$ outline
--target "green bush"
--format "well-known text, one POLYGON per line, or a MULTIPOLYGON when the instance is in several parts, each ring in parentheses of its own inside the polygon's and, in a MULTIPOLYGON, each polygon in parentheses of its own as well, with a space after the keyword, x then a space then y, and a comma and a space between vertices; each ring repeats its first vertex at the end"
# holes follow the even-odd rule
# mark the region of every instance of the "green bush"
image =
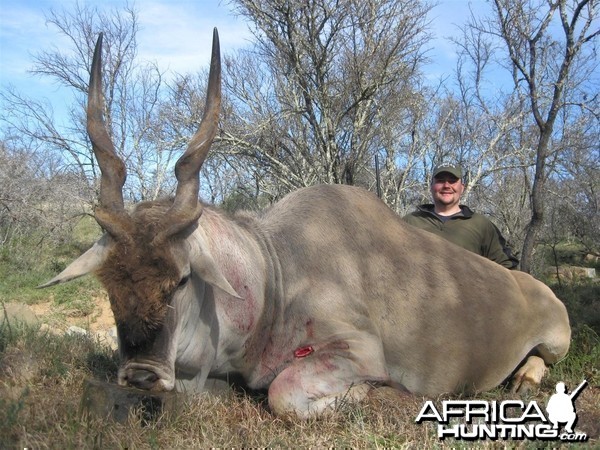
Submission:
POLYGON ((568 311, 572 327, 576 329, 580 327, 588 327, 600 336, 600 283, 590 279, 588 280, 580 280, 574 283, 564 283, 560 285, 556 284, 551 286, 557 297, 563 301, 568 311))
POLYGON ((8 242, 0 247, 0 300, 7 302, 17 302, 29 304, 35 304, 53 298, 58 305, 73 305, 72 309, 81 310, 83 314, 90 306, 90 299, 101 292, 101 287, 93 277, 87 277, 62 285, 54 287, 50 290, 41 290, 36 288, 55 276, 71 262, 87 250, 100 235, 100 230, 94 219, 88 216, 83 216, 73 227, 69 238, 56 241, 47 239, 37 233, 8 242))

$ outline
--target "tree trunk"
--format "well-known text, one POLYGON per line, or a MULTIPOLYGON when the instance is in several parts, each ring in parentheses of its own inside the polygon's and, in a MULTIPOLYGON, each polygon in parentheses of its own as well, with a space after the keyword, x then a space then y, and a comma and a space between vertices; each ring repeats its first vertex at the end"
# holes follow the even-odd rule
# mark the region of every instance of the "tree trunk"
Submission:
POLYGON ((543 226, 544 220, 544 204, 546 177, 546 163, 555 114, 551 118, 541 130, 536 153, 536 162, 531 197, 531 209, 532 213, 531 218, 526 227, 526 232, 521 255, 520 269, 525 272, 531 273, 533 256, 537 239, 543 226))

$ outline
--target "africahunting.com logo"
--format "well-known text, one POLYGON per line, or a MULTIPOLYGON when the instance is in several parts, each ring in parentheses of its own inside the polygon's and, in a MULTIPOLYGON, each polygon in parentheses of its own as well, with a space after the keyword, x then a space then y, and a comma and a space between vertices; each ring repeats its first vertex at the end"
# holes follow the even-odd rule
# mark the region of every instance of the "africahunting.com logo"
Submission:
POLYGON ((520 400, 491 401, 479 400, 443 400, 440 408, 436 407, 433 401, 426 401, 414 422, 419 424, 428 421, 437 422, 437 434, 439 439, 452 438, 462 440, 525 440, 554 440, 584 442, 589 438, 585 433, 576 432, 574 428, 577 421, 575 402, 576 398, 587 385, 586 379, 569 394, 563 381, 556 384, 556 392, 549 399, 545 407, 540 407, 536 401, 524 402, 520 400))

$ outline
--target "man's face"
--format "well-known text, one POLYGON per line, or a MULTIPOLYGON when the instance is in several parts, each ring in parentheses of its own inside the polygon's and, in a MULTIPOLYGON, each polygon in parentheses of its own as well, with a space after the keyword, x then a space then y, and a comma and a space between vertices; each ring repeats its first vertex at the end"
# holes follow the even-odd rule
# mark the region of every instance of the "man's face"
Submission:
POLYGON ((451 174, 446 172, 442 172, 433 179, 431 186, 431 192, 434 204, 438 205, 451 206, 458 205, 462 194, 464 190, 464 185, 460 179, 451 174))

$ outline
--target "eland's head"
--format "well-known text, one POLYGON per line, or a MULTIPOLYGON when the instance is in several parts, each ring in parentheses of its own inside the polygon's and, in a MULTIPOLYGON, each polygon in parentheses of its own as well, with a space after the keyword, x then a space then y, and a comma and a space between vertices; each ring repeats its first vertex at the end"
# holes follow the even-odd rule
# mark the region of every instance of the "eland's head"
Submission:
MULTIPOLYGON (((221 97, 221 72, 218 34, 215 28, 213 36, 212 53, 205 111, 199 128, 175 166, 177 184, 176 193, 173 199, 139 203, 131 213, 125 209, 122 190, 126 177, 125 163, 117 154, 104 120, 102 85, 102 33, 98 38, 92 62, 87 111, 87 129, 101 173, 100 200, 95 212, 95 219, 106 233, 94 246, 57 276, 41 287, 46 287, 94 272, 107 290, 118 331, 120 351, 125 361, 136 359, 143 360, 145 355, 155 353, 160 346, 161 358, 172 360, 175 350, 164 343, 165 327, 176 322, 174 300, 186 295, 193 264, 203 280, 233 295, 237 295, 208 257, 198 261, 190 261, 188 236, 197 228, 199 219, 203 212, 203 206, 198 197, 199 187, 199 172, 217 131, 221 97)), ((163 370, 147 370, 144 363, 119 373, 120 382, 150 389, 171 389, 174 376, 171 372, 172 361, 163 370), (158 383, 163 378, 170 381, 158 383)))

